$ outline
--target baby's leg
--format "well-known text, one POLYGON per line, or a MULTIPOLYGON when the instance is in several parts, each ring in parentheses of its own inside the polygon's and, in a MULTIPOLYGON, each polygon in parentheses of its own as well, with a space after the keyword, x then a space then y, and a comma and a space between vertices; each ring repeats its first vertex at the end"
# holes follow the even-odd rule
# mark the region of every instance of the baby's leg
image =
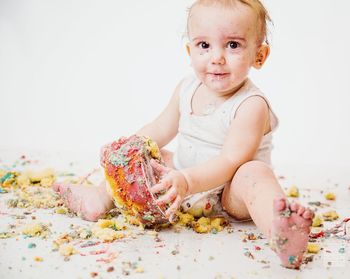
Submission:
POLYGON ((106 188, 105 181, 99 186, 74 185, 63 183, 55 183, 52 188, 62 197, 66 205, 71 211, 80 215, 84 219, 88 221, 96 221, 114 207, 112 199, 108 193, 106 188))
POLYGON ((222 197, 222 203, 223 207, 229 214, 238 219, 246 219, 250 217, 265 236, 269 238, 273 249, 279 256, 283 265, 290 268, 298 268, 301 263, 303 254, 306 250, 313 212, 298 204, 289 205, 281 188, 270 167, 263 163, 258 161, 251 161, 241 166, 237 171, 231 183, 225 187, 222 197))

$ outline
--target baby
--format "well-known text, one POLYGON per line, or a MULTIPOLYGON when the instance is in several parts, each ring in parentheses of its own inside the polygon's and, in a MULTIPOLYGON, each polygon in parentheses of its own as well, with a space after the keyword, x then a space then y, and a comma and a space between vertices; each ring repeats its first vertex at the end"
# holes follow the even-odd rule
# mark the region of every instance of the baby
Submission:
MULTIPOLYGON (((307 245, 313 212, 296 203, 289 204, 270 166, 270 162, 272 134, 279 123, 267 99, 248 77, 250 68, 260 69, 264 64, 270 52, 266 37, 269 15, 259 0, 196 0, 188 13, 187 30, 189 42, 186 46, 195 75, 184 78, 177 86, 167 106, 156 119, 139 130, 136 134, 151 137, 161 149, 178 134, 178 145, 174 153, 163 149, 161 151, 166 167, 151 160, 152 167, 162 178, 159 184, 152 187, 152 193, 166 192, 156 202, 160 204, 167 203, 171 204, 165 215, 170 218, 180 208, 184 211, 200 212, 208 214, 219 210, 238 220, 252 220, 270 241, 272 248, 280 258, 283 266, 290 268, 299 268, 307 245)), ((71 210, 81 213, 86 220, 94 221, 113 207, 113 202, 104 187, 83 187, 60 184, 55 184, 54 188, 63 196, 71 210)))

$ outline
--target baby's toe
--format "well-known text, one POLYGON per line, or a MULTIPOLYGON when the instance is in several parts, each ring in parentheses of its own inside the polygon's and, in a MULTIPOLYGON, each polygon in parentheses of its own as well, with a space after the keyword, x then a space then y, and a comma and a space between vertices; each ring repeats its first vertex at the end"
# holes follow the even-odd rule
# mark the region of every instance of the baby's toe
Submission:
POLYGON ((57 182, 52 185, 53 190, 59 193, 60 194, 62 194, 66 192, 68 186, 65 184, 61 182, 57 182))
POLYGON ((97 212, 82 212, 81 215, 82 219, 87 220, 85 221, 95 222, 99 220, 99 219, 102 215, 101 213, 97 212))
POLYGON ((298 210, 297 213, 299 216, 302 216, 305 211, 305 207, 301 205, 300 206, 298 210))
POLYGON ((93 207, 87 205, 90 203, 85 203, 81 204, 79 212, 84 220, 94 222, 98 221, 98 219, 102 218, 105 214, 107 210, 102 206, 100 205, 96 205, 93 207))
POLYGON ((286 199, 282 197, 283 198, 275 198, 273 202, 273 207, 275 212, 280 212, 286 209, 287 205, 287 203, 286 199))
POLYGON ((52 189, 57 192, 58 192, 61 184, 56 182, 57 183, 53 183, 52 185, 52 189))
POLYGON ((297 203, 293 202, 290 206, 290 208, 292 211, 297 213, 300 207, 301 206, 297 203))
POLYGON ((309 209, 305 209, 304 214, 303 212, 302 217, 306 219, 310 219, 311 221, 312 217, 313 219, 314 213, 313 211, 309 209))

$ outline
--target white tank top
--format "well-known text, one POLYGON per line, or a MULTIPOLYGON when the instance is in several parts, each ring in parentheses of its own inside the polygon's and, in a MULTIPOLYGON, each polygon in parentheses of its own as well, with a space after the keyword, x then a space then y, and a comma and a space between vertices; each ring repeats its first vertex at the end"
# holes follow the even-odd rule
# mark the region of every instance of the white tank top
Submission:
POLYGON ((268 134, 264 135, 257 151, 253 159, 261 161, 271 165, 272 134, 278 125, 278 120, 264 94, 248 79, 242 87, 237 92, 218 107, 210 115, 196 115, 192 113, 192 107, 191 103, 193 95, 201 83, 195 76, 191 76, 183 80, 179 94, 180 99, 179 104, 180 117, 178 134, 177 138, 178 142, 173 158, 173 162, 176 169, 180 169, 187 168, 208 160, 213 157, 219 155, 229 128, 231 121, 235 116, 237 110, 242 103, 248 98, 252 96, 260 96, 268 103, 270 114, 270 124, 271 130, 268 134))

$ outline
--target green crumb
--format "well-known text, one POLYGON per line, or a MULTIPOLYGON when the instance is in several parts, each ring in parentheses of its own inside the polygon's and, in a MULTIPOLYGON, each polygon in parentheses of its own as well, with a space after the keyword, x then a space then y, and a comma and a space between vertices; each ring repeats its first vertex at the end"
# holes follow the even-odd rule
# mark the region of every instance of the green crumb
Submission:
POLYGON ((295 259, 296 257, 292 255, 290 256, 289 256, 288 260, 290 264, 294 264, 295 263, 295 259))
POLYGON ((7 192, 4 188, 0 187, 0 193, 7 193, 7 192))
POLYGON ((342 247, 337 251, 342 254, 345 253, 345 249, 346 248, 342 247))
POLYGON ((155 222, 155 217, 154 217, 150 215, 145 215, 141 218, 144 220, 153 222, 154 220, 155 222))
POLYGON ((28 246, 29 249, 35 248, 36 246, 36 244, 34 243, 29 243, 28 246))
POLYGON ((291 215, 291 211, 288 207, 287 209, 281 212, 280 215, 281 216, 286 217, 290 217, 291 215))

